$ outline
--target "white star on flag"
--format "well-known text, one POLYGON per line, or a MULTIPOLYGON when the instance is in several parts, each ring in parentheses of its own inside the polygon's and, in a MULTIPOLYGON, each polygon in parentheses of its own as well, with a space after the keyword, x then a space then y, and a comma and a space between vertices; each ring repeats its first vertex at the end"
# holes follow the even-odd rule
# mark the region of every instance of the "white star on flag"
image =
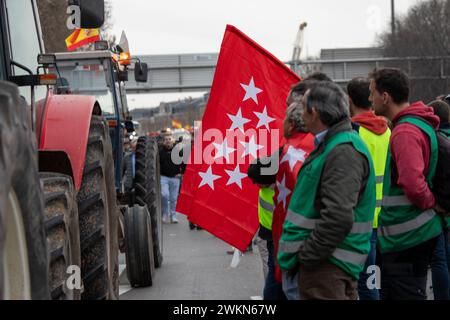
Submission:
POLYGON ((250 139, 249 143, 248 143, 244 141, 240 141, 241 145, 246 149, 244 149, 244 153, 242 156, 243 158, 248 155, 250 155, 254 157, 252 158, 257 158, 257 151, 263 148, 265 146, 256 144, 254 135, 250 139))
POLYGON ((241 87, 246 91, 245 96, 243 99, 243 101, 245 101, 251 98, 254 101, 258 104, 257 95, 258 94, 263 91, 259 88, 255 87, 254 81, 253 77, 252 77, 248 85, 246 85, 242 83, 240 83, 241 87))
POLYGON ((263 111, 262 113, 258 112, 254 112, 256 116, 257 116, 259 120, 257 125, 257 129, 258 128, 262 126, 265 126, 267 130, 271 130, 269 128, 269 123, 274 121, 277 119, 268 116, 267 111, 267 107, 265 106, 263 111))
POLYGON ((244 127, 245 124, 251 121, 250 119, 244 118, 242 116, 241 108, 239 108, 237 113, 236 114, 236 115, 227 114, 230 119, 231 119, 232 123, 231 128, 230 126, 229 130, 233 130, 237 128, 239 128, 240 131, 245 134, 244 127))
POLYGON ((209 166, 206 172, 198 172, 198 173, 202 179, 198 187, 200 188, 201 187, 204 185, 208 184, 213 191, 214 189, 214 181, 222 177, 218 175, 214 175, 212 172, 212 168, 213 167, 209 166))
POLYGON ((292 171, 298 161, 304 162, 305 158, 306 152, 301 149, 297 149, 291 146, 289 146, 287 153, 284 155, 280 163, 280 164, 289 161, 289 166, 291 170, 292 171))
POLYGON ((286 208, 286 201, 287 197, 291 192, 291 190, 286 187, 285 180, 285 176, 283 176, 281 183, 277 182, 277 186, 279 193, 277 199, 278 203, 283 203, 283 207, 286 208))
POLYGON ((227 183, 227 185, 233 184, 233 183, 237 184, 242 190, 242 182, 241 180, 246 177, 247 177, 247 174, 242 173, 239 169, 239 165, 237 165, 235 169, 233 171, 229 170, 225 170, 228 175, 229 175, 229 179, 227 183))
POLYGON ((228 146, 228 142, 226 138, 225 138, 223 142, 221 144, 219 143, 213 143, 213 144, 217 151, 214 157, 214 159, 218 159, 222 157, 226 158, 226 162, 230 162, 229 155, 235 151, 236 149, 228 146))

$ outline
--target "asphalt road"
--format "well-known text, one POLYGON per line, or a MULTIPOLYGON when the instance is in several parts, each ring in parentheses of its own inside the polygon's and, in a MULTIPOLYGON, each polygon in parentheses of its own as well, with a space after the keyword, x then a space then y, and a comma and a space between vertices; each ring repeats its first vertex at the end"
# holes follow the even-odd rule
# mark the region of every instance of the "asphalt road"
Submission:
MULTIPOLYGON (((232 247, 203 230, 189 230, 187 219, 184 215, 178 215, 179 224, 163 224, 164 236, 164 259, 162 267, 156 270, 156 274, 153 286, 144 288, 131 288, 126 277, 125 262, 125 255, 120 255, 120 300, 226 300, 230 299, 237 300, 260 300, 262 295, 263 277, 261 264, 256 244, 253 253, 246 253, 241 257, 239 265, 235 268, 229 267, 233 256, 226 253, 232 247)), ((431 271, 428 275, 427 293, 429 301, 433 299, 433 294, 431 286, 431 271)))
POLYGON ((246 300, 259 299, 262 294, 263 277, 261 264, 256 245, 253 253, 245 253, 241 258, 239 265, 235 268, 229 267, 233 256, 226 253, 232 247, 203 230, 189 230, 187 218, 183 215, 179 215, 179 224, 164 224, 163 228, 164 232, 164 259, 162 267, 156 270, 156 274, 153 286, 145 288, 131 288, 126 278, 124 256, 120 257, 121 266, 120 295, 120 300, 154 300, 177 299, 184 300, 188 299, 197 300, 246 300))

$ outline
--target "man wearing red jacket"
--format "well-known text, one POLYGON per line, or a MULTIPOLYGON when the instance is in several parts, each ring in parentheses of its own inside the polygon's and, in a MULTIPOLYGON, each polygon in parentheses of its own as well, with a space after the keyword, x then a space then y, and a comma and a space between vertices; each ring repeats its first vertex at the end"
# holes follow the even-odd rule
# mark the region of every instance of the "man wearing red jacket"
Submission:
POLYGON ((421 102, 409 104, 409 80, 403 72, 397 69, 379 69, 370 74, 370 98, 376 114, 384 116, 391 120, 394 126, 391 137, 384 178, 382 208, 379 216, 378 239, 378 248, 381 253, 381 299, 389 299, 426 300, 426 286, 428 266, 438 237, 442 230, 441 221, 437 214, 443 211, 437 203, 430 188, 437 162, 437 145, 434 131, 439 125, 439 118, 435 116, 432 109, 421 102))
MULTIPOLYGON (((301 115, 303 111, 301 100, 305 92, 316 82, 312 80, 304 80, 292 88, 287 100, 288 107, 286 113, 286 117, 284 121, 283 133, 287 143, 280 149, 279 167, 276 178, 274 201, 275 208, 273 213, 272 234, 274 245, 274 257, 277 257, 278 249, 278 243, 280 239, 282 231, 282 227, 285 220, 292 192, 294 188, 299 171, 305 159, 314 148, 314 136, 306 132, 301 115)), ((281 271, 276 263, 275 270, 275 278, 277 282, 282 282, 283 290, 286 296, 290 300, 299 300, 297 279, 288 277, 287 271, 281 271)))

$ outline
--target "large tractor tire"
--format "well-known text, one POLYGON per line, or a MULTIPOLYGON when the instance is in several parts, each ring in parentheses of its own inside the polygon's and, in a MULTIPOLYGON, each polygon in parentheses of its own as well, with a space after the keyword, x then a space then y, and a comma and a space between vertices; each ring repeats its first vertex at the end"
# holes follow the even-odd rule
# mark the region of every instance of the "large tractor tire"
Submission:
POLYGON ((81 283, 80 279, 69 279, 72 275, 76 276, 81 264, 80 249, 80 240, 78 220, 78 210, 75 197, 75 192, 71 177, 62 174, 54 173, 41 173, 40 176, 44 194, 45 218, 45 224, 47 235, 47 240, 50 256, 49 274, 50 282, 51 298, 55 300, 79 300, 81 297, 81 283))
POLYGON ((155 272, 154 254, 151 230, 151 220, 146 206, 141 206, 135 205, 128 208, 124 215, 125 242, 126 252, 126 265, 127 275, 131 286, 136 287, 152 286, 155 272))
POLYGON ((30 109, 19 93, 17 86, 6 82, 0 82, 0 299, 49 299, 48 270, 48 257, 46 241, 42 195, 38 172, 36 138, 30 127, 30 109))
POLYGON ((152 229, 153 246, 155 261, 155 267, 158 268, 161 266, 163 259, 163 234, 162 223, 161 200, 160 165, 158 146, 156 139, 149 137, 143 136, 138 139, 136 148, 135 175, 135 188, 136 202, 142 206, 147 206, 150 214, 152 229))
POLYGON ((112 155, 112 148, 107 124, 102 116, 93 114, 91 120, 88 142, 81 186, 77 196, 79 215, 80 241, 81 247, 81 267, 84 290, 82 294, 82 299, 118 299, 118 225, 119 213, 116 201, 116 196, 114 180, 114 167, 112 155))

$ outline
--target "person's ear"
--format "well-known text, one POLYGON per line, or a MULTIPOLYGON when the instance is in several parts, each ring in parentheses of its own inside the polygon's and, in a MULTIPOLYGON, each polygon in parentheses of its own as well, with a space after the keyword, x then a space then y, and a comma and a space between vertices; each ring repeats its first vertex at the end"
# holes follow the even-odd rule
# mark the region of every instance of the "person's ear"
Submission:
POLYGON ((383 92, 382 97, 383 104, 386 105, 390 104, 390 103, 392 99, 390 95, 386 92, 383 92))

